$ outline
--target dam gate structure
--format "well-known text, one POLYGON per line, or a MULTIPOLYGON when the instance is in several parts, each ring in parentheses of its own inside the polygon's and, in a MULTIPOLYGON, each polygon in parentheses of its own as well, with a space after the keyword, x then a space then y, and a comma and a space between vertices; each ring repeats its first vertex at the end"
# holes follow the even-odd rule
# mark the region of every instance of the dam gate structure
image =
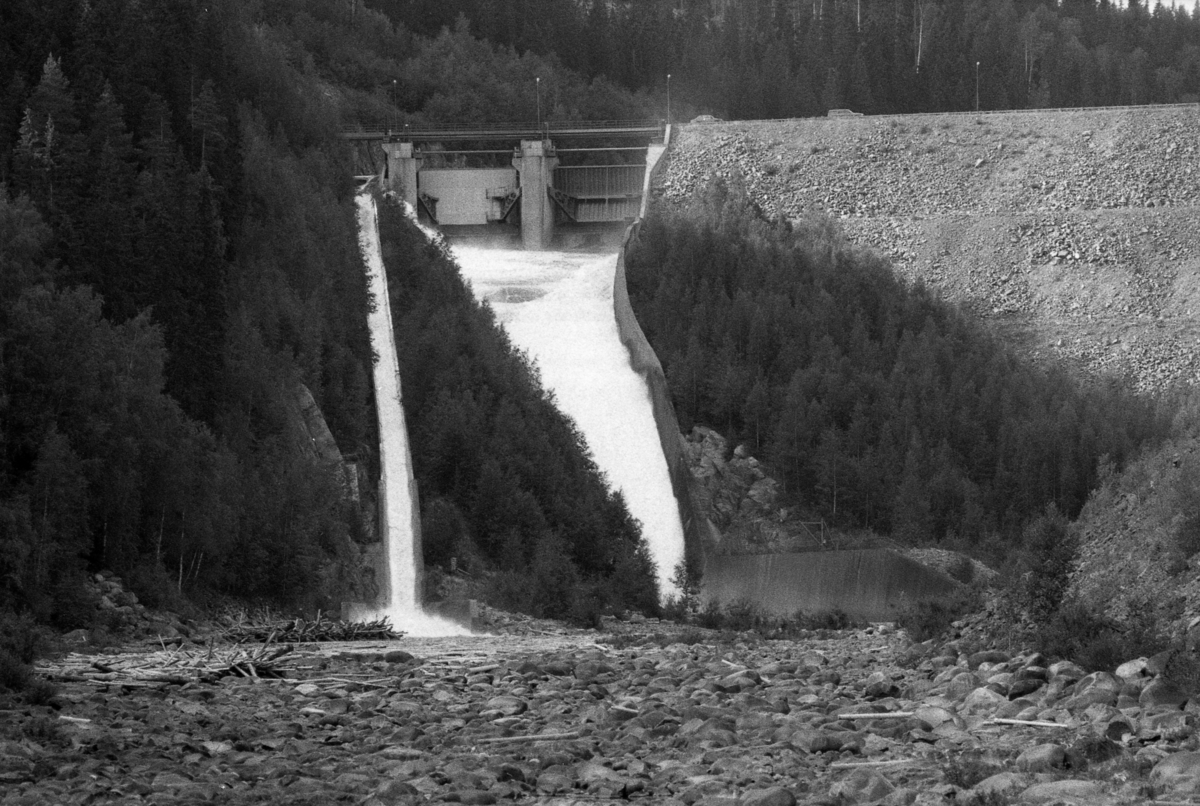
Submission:
POLYGON ((403 129, 379 128, 343 133, 346 139, 378 144, 385 156, 382 171, 383 186, 407 200, 423 219, 452 235, 478 237, 519 235, 522 246, 529 251, 549 249, 557 231, 632 222, 642 208, 648 149, 663 142, 666 125, 648 120, 579 124, 497 125, 459 128, 403 129))

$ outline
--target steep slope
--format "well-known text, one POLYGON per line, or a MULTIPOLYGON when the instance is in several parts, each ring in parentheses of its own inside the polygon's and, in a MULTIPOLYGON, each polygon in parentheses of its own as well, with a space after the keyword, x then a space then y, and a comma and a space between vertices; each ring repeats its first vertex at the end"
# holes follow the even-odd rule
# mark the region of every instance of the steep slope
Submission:
POLYGON ((1200 378, 1200 358, 1194 314, 1200 307, 1200 229, 1194 225, 1200 198, 1200 147, 1195 140, 1200 108, 1191 105, 1097 110, 829 118, 751 123, 709 123, 681 126, 655 191, 669 204, 689 198, 713 176, 743 175, 752 196, 767 213, 796 218, 824 212, 839 220, 849 239, 889 256, 897 271, 986 316, 1030 355, 1065 359, 1091 373, 1115 374, 1148 391, 1200 378))

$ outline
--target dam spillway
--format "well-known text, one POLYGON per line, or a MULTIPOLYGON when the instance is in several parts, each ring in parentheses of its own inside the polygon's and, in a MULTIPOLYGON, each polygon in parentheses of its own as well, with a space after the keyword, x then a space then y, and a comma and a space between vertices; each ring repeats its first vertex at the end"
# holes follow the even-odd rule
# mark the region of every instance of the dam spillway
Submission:
POLYGON ((664 597, 678 592, 671 579, 685 549, 679 511, 654 418, 649 390, 644 378, 631 367, 629 353, 620 340, 613 307, 613 290, 617 253, 530 251, 488 249, 459 244, 452 251, 476 298, 489 304, 514 346, 526 353, 536 364, 544 387, 551 391, 560 410, 573 419, 586 440, 598 467, 624 499, 631 514, 639 521, 656 568, 660 594, 664 597))

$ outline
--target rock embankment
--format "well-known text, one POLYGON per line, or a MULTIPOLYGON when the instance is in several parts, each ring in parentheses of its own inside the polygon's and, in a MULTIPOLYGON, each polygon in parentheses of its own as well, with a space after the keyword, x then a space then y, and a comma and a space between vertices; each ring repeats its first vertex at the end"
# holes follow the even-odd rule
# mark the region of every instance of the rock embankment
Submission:
POLYGON ((666 806, 764 806, 768 804, 945 804, 1011 792, 1014 802, 1136 803, 1158 795, 1200 795, 1200 761, 1194 727, 1200 708, 1151 661, 1137 660, 1113 671, 1089 674, 1070 663, 1050 663, 1039 654, 965 653, 914 645, 889 628, 811 635, 803 640, 767 642, 743 635, 637 633, 623 632, 441 640, 423 639, 380 645, 307 648, 284 681, 228 677, 218 684, 166 685, 68 682, 51 706, 8 706, 0 723, 0 804, 259 802, 391 804, 532 802, 568 805, 623 798, 666 806))
POLYGON ((655 191, 667 203, 683 202, 715 176, 743 175, 752 196, 768 214, 796 218, 822 212, 840 220, 847 237, 887 256, 903 276, 922 281, 998 322, 1031 354, 1061 357, 1093 373, 1117 373, 1146 391, 1200 379, 1199 335, 1192 323, 1200 309, 1200 226, 1200 146, 1195 139, 1200 108, 1189 106, 1143 109, 811 119, 782 122, 697 124, 680 127, 655 191))

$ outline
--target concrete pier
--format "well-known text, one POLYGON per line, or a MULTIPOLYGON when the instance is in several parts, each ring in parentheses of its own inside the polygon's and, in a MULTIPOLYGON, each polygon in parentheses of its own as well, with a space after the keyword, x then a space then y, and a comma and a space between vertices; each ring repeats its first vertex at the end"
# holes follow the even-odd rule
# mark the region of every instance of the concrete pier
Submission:
POLYGON ((547 193, 553 182, 553 170, 559 164, 554 148, 549 140, 522 140, 513 161, 513 167, 517 169, 521 188, 521 230, 523 247, 527 250, 543 250, 548 248, 553 239, 555 211, 554 204, 547 193))
POLYGON ((386 188, 397 193, 416 210, 418 202, 418 175, 422 161, 417 155, 412 142, 383 142, 381 146, 386 155, 386 188))

